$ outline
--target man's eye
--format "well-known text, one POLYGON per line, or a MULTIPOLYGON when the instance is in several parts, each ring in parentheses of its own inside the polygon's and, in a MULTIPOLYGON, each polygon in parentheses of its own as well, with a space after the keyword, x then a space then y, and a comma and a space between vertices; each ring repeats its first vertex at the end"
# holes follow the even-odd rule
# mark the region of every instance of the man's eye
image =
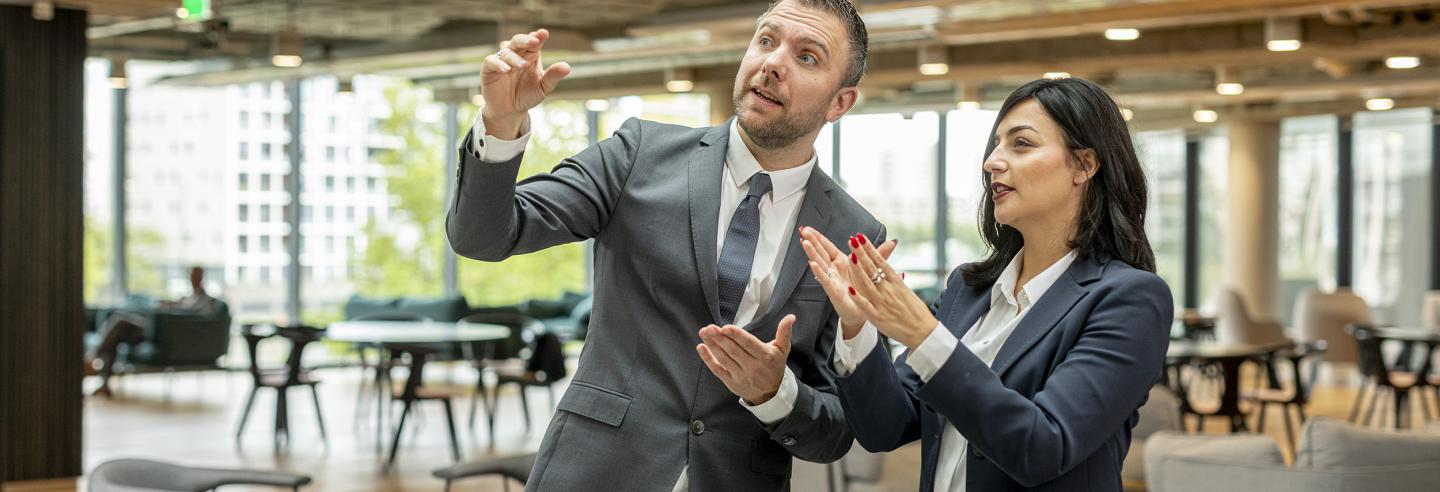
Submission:
POLYGON ((800 58, 803 63, 810 64, 816 64, 816 60, 814 56, 809 54, 803 54, 800 58))
POLYGON ((761 38, 759 42, 760 46, 769 48, 772 44, 770 39, 768 38, 761 38))

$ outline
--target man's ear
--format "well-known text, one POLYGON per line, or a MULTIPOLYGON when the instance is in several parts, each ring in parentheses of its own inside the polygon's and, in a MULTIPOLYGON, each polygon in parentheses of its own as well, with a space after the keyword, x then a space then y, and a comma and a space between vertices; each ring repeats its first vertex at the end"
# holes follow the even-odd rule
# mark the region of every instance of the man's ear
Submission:
POLYGON ((832 123, 838 120, 852 109, 858 100, 859 96, 859 91, 857 87, 843 87, 834 96, 826 116, 827 121, 832 123))
POLYGON ((1087 148, 1075 151, 1078 167, 1075 171, 1073 184, 1077 185, 1082 185, 1088 182, 1099 170, 1100 164, 1096 153, 1093 149, 1087 148))

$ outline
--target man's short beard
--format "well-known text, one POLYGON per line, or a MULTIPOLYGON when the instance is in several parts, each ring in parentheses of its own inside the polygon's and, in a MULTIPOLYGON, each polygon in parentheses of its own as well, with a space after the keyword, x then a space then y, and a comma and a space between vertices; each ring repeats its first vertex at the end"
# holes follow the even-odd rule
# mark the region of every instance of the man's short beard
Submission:
POLYGON ((783 117, 767 126, 752 125, 747 123, 743 117, 743 113, 738 97, 734 104, 737 122, 749 137, 751 142, 762 148, 771 150, 783 148, 792 144, 802 136, 822 126, 825 121, 823 110, 807 114, 798 114, 791 117, 783 117))

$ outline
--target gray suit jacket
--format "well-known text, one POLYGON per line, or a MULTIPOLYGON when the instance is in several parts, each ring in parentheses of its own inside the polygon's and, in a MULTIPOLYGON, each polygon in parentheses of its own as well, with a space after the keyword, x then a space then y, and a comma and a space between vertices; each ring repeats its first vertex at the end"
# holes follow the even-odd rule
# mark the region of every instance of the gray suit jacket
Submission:
MULTIPOLYGON (((613 136, 560 163, 553 171, 515 183, 521 157, 505 163, 482 163, 462 148, 459 189, 447 220, 448 239, 458 255, 493 262, 565 243, 595 238, 594 306, 587 340, 575 376, 545 434, 527 490, 564 490, 594 486, 609 490, 671 490, 686 463, 691 490, 786 490, 793 456, 809 461, 830 462, 846 454, 853 440, 835 390, 831 365, 837 316, 820 285, 810 276, 798 233, 792 237, 767 311, 743 328, 768 342, 784 314, 796 314, 789 365, 800 383, 795 408, 788 418, 773 427, 763 426, 703 364, 695 351, 699 329, 718 320, 716 249, 722 174, 728 139, 728 125, 698 129, 630 119, 613 136)), ((817 168, 810 176, 797 222, 826 232, 837 243, 857 231, 883 242, 885 228, 817 168)))

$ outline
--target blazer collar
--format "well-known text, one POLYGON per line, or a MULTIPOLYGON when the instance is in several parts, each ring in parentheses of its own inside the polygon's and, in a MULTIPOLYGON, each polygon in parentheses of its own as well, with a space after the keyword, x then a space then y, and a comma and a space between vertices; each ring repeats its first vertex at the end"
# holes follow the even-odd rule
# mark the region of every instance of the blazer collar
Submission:
MULTIPOLYGON (((1089 292, 1086 286, 1100 279, 1110 260, 1109 256, 1099 255, 1078 256, 1066 271, 1024 317, 1003 345, 991 367, 996 374, 1003 376, 1019 357, 1058 324, 1076 303, 1089 292)), ((990 308, 992 300, 990 289, 977 290, 962 285, 954 287, 966 289, 956 300, 958 309, 952 310, 952 315, 945 322, 947 327, 959 337, 963 337, 990 308)))

